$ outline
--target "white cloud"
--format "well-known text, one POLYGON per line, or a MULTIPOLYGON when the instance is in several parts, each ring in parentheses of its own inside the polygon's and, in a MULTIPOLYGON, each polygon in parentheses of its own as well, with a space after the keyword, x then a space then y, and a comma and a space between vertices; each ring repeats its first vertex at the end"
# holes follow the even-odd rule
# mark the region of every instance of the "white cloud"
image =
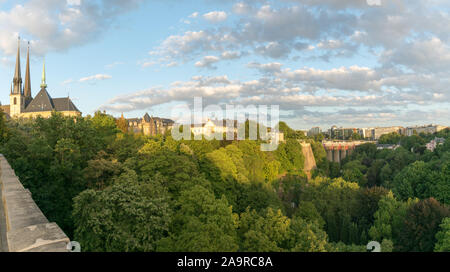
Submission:
POLYGON ((203 18, 208 21, 212 23, 217 23, 225 21, 228 17, 227 13, 223 11, 212 11, 214 12, 210 12, 203 15, 203 18))
POLYGON ((394 49, 388 50, 385 51, 382 56, 382 60, 385 64, 394 65, 402 65, 419 72, 438 72, 448 70, 450 66, 450 46, 438 38, 434 37, 427 40, 418 40, 406 43, 394 49))
POLYGON ((141 67, 145 68, 150 67, 155 65, 157 63, 154 61, 147 61, 140 63, 141 67))
POLYGON ((84 77, 80 79, 79 78, 79 82, 97 81, 103 80, 110 79, 112 78, 112 76, 105 74, 96 74, 98 75, 87 76, 89 77, 84 77))
POLYGON ((238 59, 243 56, 241 52, 233 51, 224 51, 223 53, 222 51, 221 58, 225 60, 231 60, 238 59))
POLYGON ((199 12, 195 12, 193 13, 188 17, 191 18, 197 18, 199 16, 199 12))
POLYGON ((212 69, 216 69, 216 67, 212 65, 220 61, 220 58, 215 56, 204 56, 202 60, 195 63, 195 66, 198 67, 212 69))
POLYGON ((253 68, 257 69, 261 72, 266 73, 277 73, 281 72, 281 67, 284 65, 280 63, 273 63, 261 64, 256 62, 252 62, 247 65, 249 68, 253 68))
POLYGON ((72 83, 75 81, 72 79, 68 79, 64 81, 60 84, 64 85, 67 85, 72 83))
POLYGON ((120 65, 122 65, 126 63, 119 61, 117 61, 106 65, 105 64, 105 68, 110 69, 111 69, 120 65))
POLYGON ((96 39, 113 24, 115 18, 121 14, 136 8, 143 0, 118 1, 100 0, 95 2, 76 0, 63 1, 47 0, 29 0, 21 4, 14 5, 8 10, 4 10, 0 12, 0 51, 5 55, 13 55, 16 49, 17 37, 19 33, 25 34, 25 40, 30 41, 35 55, 43 55, 49 52, 61 51, 86 44, 96 39))

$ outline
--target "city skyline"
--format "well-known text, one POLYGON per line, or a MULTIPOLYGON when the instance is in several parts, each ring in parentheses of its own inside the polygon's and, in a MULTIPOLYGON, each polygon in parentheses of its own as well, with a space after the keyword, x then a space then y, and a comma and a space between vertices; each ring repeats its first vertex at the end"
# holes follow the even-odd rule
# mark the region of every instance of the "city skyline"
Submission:
POLYGON ((101 109, 119 117, 122 111, 127 118, 143 116, 147 111, 151 115, 170 118, 170 107, 180 103, 191 103, 194 96, 202 96, 206 104, 279 104, 281 112, 280 118, 296 129, 308 129, 315 126, 369 127, 406 126, 433 124, 449 126, 450 94, 447 84, 450 80, 449 11, 450 5, 442 1, 430 1, 425 4, 398 0, 394 1, 321 0, 317 1, 169 1, 117 1, 47 0, 9 1, 0 1, 0 84, 3 88, 0 94, 2 105, 8 104, 10 87, 13 77, 18 34, 22 37, 22 68, 28 40, 31 47, 31 74, 32 94, 36 95, 39 90, 42 62, 45 55, 49 91, 57 97, 71 97, 85 116, 101 109))

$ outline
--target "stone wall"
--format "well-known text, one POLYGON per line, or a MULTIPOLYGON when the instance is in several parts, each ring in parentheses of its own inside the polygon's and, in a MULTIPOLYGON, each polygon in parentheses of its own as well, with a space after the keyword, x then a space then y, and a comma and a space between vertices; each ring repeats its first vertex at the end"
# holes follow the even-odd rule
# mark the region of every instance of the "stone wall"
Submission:
POLYGON ((317 166, 316 163, 311 146, 311 144, 307 143, 301 143, 302 147, 302 152, 305 158, 304 167, 304 171, 307 175, 309 180, 310 178, 311 180, 311 171, 315 169, 316 169, 317 166))
POLYGON ((0 206, 0 251, 19 252, 67 252, 67 245, 70 241, 69 239, 56 223, 50 223, 36 204, 33 199, 29 190, 25 189, 4 156, 0 154, 0 195, 1 199, 0 206))

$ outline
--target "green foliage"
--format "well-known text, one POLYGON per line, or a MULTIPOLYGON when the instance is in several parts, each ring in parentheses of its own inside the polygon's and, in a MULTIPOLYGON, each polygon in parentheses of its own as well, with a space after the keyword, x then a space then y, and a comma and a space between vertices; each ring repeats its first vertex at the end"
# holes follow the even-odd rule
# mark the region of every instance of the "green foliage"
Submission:
POLYGON ((356 245, 354 244, 348 245, 342 242, 338 242, 336 243, 329 243, 327 247, 327 251, 330 252, 367 252, 366 245, 356 245))
POLYGON ((101 113, 100 111, 97 111, 91 119, 93 125, 101 136, 105 138, 112 138, 116 135, 115 134, 119 132, 119 128, 117 127, 116 120, 114 117, 105 113, 101 113))
POLYGON ((311 201, 300 201, 299 205, 298 203, 298 208, 294 216, 303 219, 308 222, 314 222, 321 228, 325 227, 325 222, 318 211, 317 210, 313 202, 311 201))
POLYGON ((103 189, 111 184, 112 179, 121 172, 121 163, 116 160, 103 151, 100 151, 97 156, 93 159, 88 161, 88 165, 83 171, 84 177, 87 183, 88 188, 97 189, 103 189))
POLYGON ((398 133, 394 132, 391 133, 382 135, 378 141, 379 144, 399 144, 402 138, 398 133))
MULTIPOLYGON (((84 251, 297 251, 320 252, 328 251, 365 252, 368 240, 382 241, 382 251, 448 251, 448 210, 450 199, 450 131, 443 131, 435 135, 420 135, 399 138, 402 146, 394 150, 378 150, 374 144, 363 144, 340 163, 329 162, 320 140, 306 139, 303 134, 290 128, 284 123, 278 124, 286 139, 274 152, 261 152, 261 141, 206 141, 176 141, 169 135, 145 136, 126 132, 123 118, 117 120, 105 113, 98 112, 92 117, 67 118, 55 113, 49 119, 38 118, 34 120, 4 120, 0 111, 0 152, 4 154, 26 188, 31 191, 36 202, 50 221, 54 221, 74 240, 81 242, 84 251), (299 138, 311 144, 317 167, 312 173, 313 179, 309 180, 303 170, 305 160, 299 138), (424 144, 436 136, 448 139, 433 152, 424 151, 424 144)), ((387 135, 381 141, 397 141, 397 135, 387 135)))
POLYGON ((426 252, 433 251, 437 240, 436 235, 439 230, 440 224, 445 217, 450 217, 450 210, 438 202, 436 199, 431 198, 429 199, 423 200, 411 206, 408 211, 405 220, 405 226, 400 236, 398 247, 399 251, 411 251, 415 252, 424 251, 426 252))
POLYGON ((9 129, 6 124, 6 116, 2 109, 0 109, 0 144, 5 143, 3 142, 7 141, 9 134, 9 129))
POLYGON ((440 225, 440 230, 436 235, 436 239, 437 241, 435 245, 434 250, 436 252, 450 252, 450 217, 448 217, 443 219, 442 223, 440 225))
POLYGON ((381 198, 378 205, 378 210, 374 214, 374 221, 373 225, 369 231, 369 235, 371 239, 377 241, 381 241, 385 239, 391 240, 395 244, 399 244, 400 236, 404 229, 404 223, 409 207, 417 201, 408 200, 408 202, 404 202, 396 200, 391 191, 389 194, 381 198))
POLYGON ((381 252, 393 252, 394 248, 394 245, 392 241, 387 239, 383 239, 381 243, 381 252))
POLYGON ((362 140, 362 136, 358 133, 355 132, 350 136, 349 140, 362 140))
POLYGON ((212 252, 232 252, 238 249, 236 232, 237 224, 237 218, 233 215, 232 210, 224 196, 220 199, 216 199, 212 193, 203 187, 197 185, 189 189, 182 192, 176 204, 180 207, 174 216, 170 229, 169 236, 160 241, 158 250, 163 251, 212 252))
POLYGON ((167 235, 171 217, 168 202, 168 194, 158 181, 152 180, 144 182, 138 182, 135 172, 133 181, 126 176, 117 179, 115 184, 101 191, 87 190, 83 192, 74 199, 74 207, 73 216, 76 227, 74 237, 83 247, 83 251, 110 252, 130 252, 134 251, 145 252, 155 251, 157 242, 167 235))
POLYGON ((392 185, 392 189, 395 194, 399 199, 404 200, 410 197, 415 197, 423 199, 432 196, 433 188, 436 179, 435 175, 426 163, 422 161, 417 161, 403 169, 395 178, 392 185))
POLYGON ((259 215, 256 211, 247 209, 246 211, 240 215, 238 234, 241 242, 241 247, 244 251, 257 252, 276 252, 283 251, 287 244, 289 239, 290 229, 290 219, 282 214, 281 210, 274 211, 273 209, 268 208, 263 216, 259 215))
POLYGON ((309 222, 300 218, 294 218, 291 222, 291 229, 292 235, 291 242, 293 246, 291 251, 298 252, 326 252, 327 250, 328 240, 327 233, 321 229, 321 227, 315 222, 309 222))
POLYGON ((306 137, 304 133, 300 131, 297 131, 291 128, 284 122, 279 122, 278 127, 278 131, 284 133, 284 138, 287 139, 306 139, 306 137))

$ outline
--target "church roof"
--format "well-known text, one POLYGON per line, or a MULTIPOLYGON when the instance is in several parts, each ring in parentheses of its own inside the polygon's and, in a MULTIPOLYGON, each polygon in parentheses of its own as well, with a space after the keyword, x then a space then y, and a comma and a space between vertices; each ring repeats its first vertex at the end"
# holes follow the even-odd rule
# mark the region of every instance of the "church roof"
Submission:
POLYGON ((69 97, 65 97, 67 98, 56 98, 52 99, 56 111, 77 111, 79 112, 78 108, 76 107, 69 97))
POLYGON ((36 112, 49 111, 53 111, 54 107, 51 96, 48 93, 44 87, 40 91, 33 100, 32 100, 24 111, 25 112, 36 112))
POLYGON ((146 113, 143 118, 144 118, 145 122, 150 122, 151 120, 151 118, 148 113, 146 113))
POLYGON ((52 110, 61 111, 79 111, 77 108, 69 98, 57 98, 53 99, 49 94, 45 88, 42 88, 36 96, 29 104, 23 112, 33 112, 54 111, 52 110))

